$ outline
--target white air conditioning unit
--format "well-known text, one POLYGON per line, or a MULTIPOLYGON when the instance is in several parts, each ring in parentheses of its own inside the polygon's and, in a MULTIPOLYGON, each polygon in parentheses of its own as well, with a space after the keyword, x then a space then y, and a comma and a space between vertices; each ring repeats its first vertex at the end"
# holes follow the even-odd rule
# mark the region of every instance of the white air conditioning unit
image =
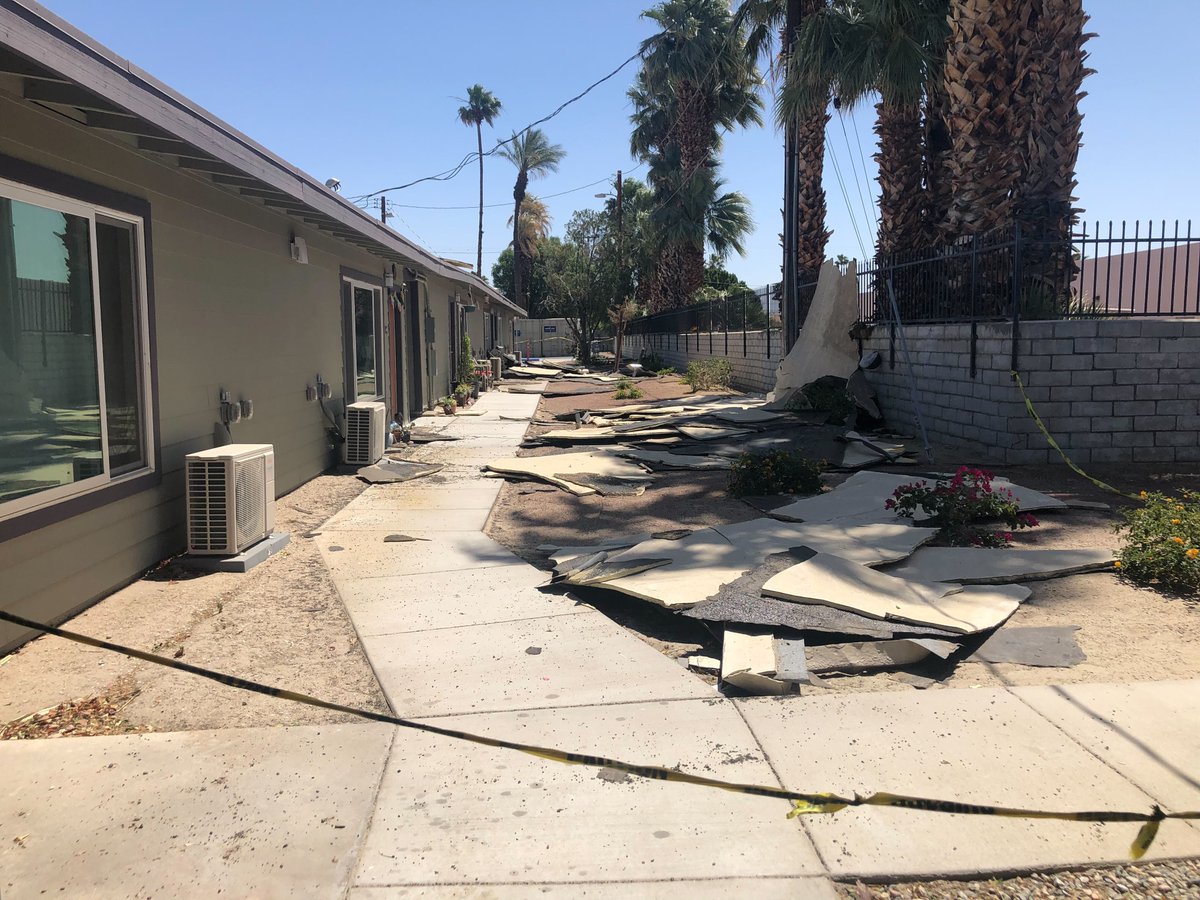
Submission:
POLYGON ((344 447, 344 462, 349 465, 367 466, 377 463, 383 456, 386 438, 386 405, 382 402, 356 402, 346 405, 346 431, 344 447))
POLYGON ((233 444, 186 455, 185 461, 188 553, 227 556, 236 555, 272 533, 275 515, 275 481, 273 444, 233 444))

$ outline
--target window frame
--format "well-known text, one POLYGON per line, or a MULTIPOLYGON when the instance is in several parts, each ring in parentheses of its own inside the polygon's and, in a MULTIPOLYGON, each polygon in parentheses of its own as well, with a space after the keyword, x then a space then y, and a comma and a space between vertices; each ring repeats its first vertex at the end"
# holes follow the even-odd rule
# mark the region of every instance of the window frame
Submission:
POLYGON ((95 355, 103 473, 11 500, 0 501, 0 541, 4 541, 156 486, 161 482, 160 460, 161 456, 154 323, 150 206, 147 201, 0 154, 0 196, 87 219, 89 223, 89 243, 95 355), (103 325, 100 302, 97 222, 131 228, 136 297, 138 392, 143 461, 113 472, 110 462, 104 370, 103 325))
POLYGON ((388 370, 386 358, 385 313, 383 301, 384 285, 382 278, 378 279, 360 272, 342 267, 341 274, 344 309, 344 338, 343 342, 345 387, 344 392, 344 403, 386 401, 388 370), (357 342, 354 313, 354 293, 357 288, 372 292, 373 337, 375 364, 375 381, 376 393, 368 397, 358 397, 357 342))

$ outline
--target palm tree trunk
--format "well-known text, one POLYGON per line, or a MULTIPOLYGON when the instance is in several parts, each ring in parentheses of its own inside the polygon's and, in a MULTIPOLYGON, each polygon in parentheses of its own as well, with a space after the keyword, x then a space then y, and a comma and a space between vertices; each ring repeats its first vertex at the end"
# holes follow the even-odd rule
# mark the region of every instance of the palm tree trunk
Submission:
POLYGON ((823 166, 826 128, 829 118, 826 106, 822 106, 799 119, 794 125, 798 157, 796 190, 796 247, 797 275, 800 285, 816 281, 825 258, 826 245, 831 233, 826 226, 826 197, 823 187, 823 166))
POLYGON ((523 294, 523 256, 520 239, 520 211, 526 190, 528 178, 526 173, 522 169, 518 175, 514 190, 513 238, 512 242, 513 252, 513 272, 514 294, 513 300, 518 306, 523 306, 522 298, 523 294))
POLYGON ((942 237, 948 240, 1010 226, 1013 220, 1014 192, 1021 177, 1021 155, 1027 118, 1021 108, 1018 81, 1026 67, 1032 0, 953 0, 950 18, 950 35, 944 77, 948 98, 947 124, 953 141, 947 162, 953 187, 953 200, 942 237))
POLYGON ((940 67, 937 71, 927 84, 924 102, 924 200, 923 223, 920 238, 923 245, 931 246, 937 243, 945 226, 952 199, 952 189, 948 167, 948 155, 952 144, 946 121, 948 102, 940 67))
POLYGON ((879 138, 879 150, 875 158, 878 164, 880 192, 880 220, 878 232, 878 255, 886 259, 899 251, 913 250, 920 245, 923 225, 922 156, 923 131, 919 105, 899 104, 885 97, 877 105, 877 123, 874 129, 879 138))
POLYGON ((481 121, 477 121, 477 140, 479 159, 479 208, 478 231, 477 258, 476 274, 482 277, 482 248, 484 228, 483 223, 484 197, 484 167, 482 145, 481 121))

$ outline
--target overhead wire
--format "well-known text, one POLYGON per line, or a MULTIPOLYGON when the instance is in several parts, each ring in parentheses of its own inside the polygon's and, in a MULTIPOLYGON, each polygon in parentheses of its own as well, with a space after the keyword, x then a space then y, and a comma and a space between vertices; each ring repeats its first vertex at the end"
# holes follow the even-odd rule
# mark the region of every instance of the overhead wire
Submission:
POLYGON ((848 161, 864 216, 864 226, 873 246, 877 241, 877 219, 869 212, 863 185, 863 181, 859 176, 859 172, 855 165, 854 155, 849 139, 845 121, 846 116, 839 111, 837 115, 843 135, 848 157, 848 161))
POLYGON ((859 227, 856 213, 844 181, 834 145, 827 143, 828 156, 846 206, 847 211, 864 261, 870 258, 859 227))
MULTIPOLYGON (((855 117, 853 106, 849 111, 852 128, 855 130, 858 153, 861 169, 863 176, 864 182, 868 187, 868 194, 872 193, 869 187, 871 181, 865 161, 865 154, 863 149, 862 134, 855 117)), ((871 206, 876 210, 875 220, 877 233, 880 220, 879 208, 877 203, 872 202, 871 206)))

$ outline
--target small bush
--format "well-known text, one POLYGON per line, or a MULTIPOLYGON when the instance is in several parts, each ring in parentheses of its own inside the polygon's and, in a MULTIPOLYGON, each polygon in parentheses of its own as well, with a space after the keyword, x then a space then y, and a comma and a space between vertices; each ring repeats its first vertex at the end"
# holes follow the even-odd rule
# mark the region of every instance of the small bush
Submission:
POLYGON ((446 414, 453 414, 457 408, 457 402, 453 396, 444 396, 438 400, 438 404, 446 414))
POLYGON ((1012 539, 1012 529, 1038 526, 1038 519, 1027 513, 1021 513, 1016 499, 1010 489, 992 486, 992 473, 963 466, 950 480, 940 479, 932 486, 924 480, 898 487, 884 505, 904 518, 927 518, 931 524, 941 529, 941 537, 952 545, 1000 548, 1008 546, 1012 539), (978 523, 990 520, 999 520, 1007 526, 1007 530, 998 531, 980 527, 978 523))
POLYGON ((622 377, 617 383, 617 388, 614 394, 614 399, 641 399, 645 394, 628 378, 622 377))
POLYGON ((797 451, 785 450, 776 450, 763 453, 744 453, 735 458, 729 471, 728 490, 734 496, 760 496, 783 493, 792 494, 808 494, 818 492, 822 486, 819 476, 825 465, 824 461, 817 461, 806 458, 797 451))
POLYGON ((665 366, 660 368, 653 370, 653 374, 660 377, 665 376, 676 375, 676 368, 669 366, 665 366))
POLYGON ((854 399, 847 392, 844 379, 831 379, 819 380, 804 386, 801 390, 801 394, 807 401, 807 407, 795 397, 788 408, 793 411, 800 409, 810 409, 829 412, 831 422, 837 424, 843 423, 855 409, 854 399))
POLYGON ((689 362, 686 373, 683 377, 683 381, 689 385, 693 391, 702 390, 723 389, 729 387, 732 375, 732 365, 727 359, 708 359, 689 362))
POLYGON ((1124 511, 1125 523, 1115 526, 1115 530, 1126 533, 1116 566, 1123 576, 1138 584, 1160 587, 1165 590, 1186 595, 1200 594, 1200 494, 1183 489, 1177 498, 1157 492, 1140 494, 1145 503, 1142 508, 1124 511))

